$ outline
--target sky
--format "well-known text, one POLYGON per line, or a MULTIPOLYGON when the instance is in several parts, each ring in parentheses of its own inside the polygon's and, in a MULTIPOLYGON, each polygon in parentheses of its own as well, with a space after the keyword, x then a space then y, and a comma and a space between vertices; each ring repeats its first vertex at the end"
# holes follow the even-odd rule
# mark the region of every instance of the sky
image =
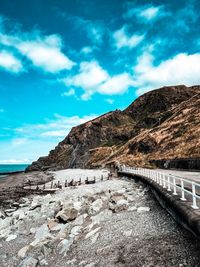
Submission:
POLYGON ((41 156, 45 156, 52 149, 67 135, 72 127, 83 123, 111 110, 123 109, 139 96, 146 92, 163 86, 180 84, 195 85, 200 83, 200 2, 195 0, 175 0, 162 1, 156 0, 148 1, 140 0, 136 1, 114 0, 14 0, 0 0, 0 163, 29 163, 41 156))

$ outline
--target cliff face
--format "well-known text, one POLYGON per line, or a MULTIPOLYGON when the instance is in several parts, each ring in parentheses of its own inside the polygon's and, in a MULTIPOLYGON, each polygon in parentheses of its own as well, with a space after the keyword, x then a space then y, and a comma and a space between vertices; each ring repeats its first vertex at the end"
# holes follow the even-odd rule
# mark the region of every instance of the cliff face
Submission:
POLYGON ((134 101, 128 108, 123 111, 117 110, 103 115, 93 120, 73 128, 66 138, 53 150, 45 157, 40 158, 29 167, 28 170, 55 169, 82 167, 91 167, 102 166, 116 161, 140 166, 149 165, 150 160, 159 159, 166 159, 185 158, 200 157, 200 86, 187 87, 185 86, 176 86, 174 87, 165 87, 146 93, 134 101))

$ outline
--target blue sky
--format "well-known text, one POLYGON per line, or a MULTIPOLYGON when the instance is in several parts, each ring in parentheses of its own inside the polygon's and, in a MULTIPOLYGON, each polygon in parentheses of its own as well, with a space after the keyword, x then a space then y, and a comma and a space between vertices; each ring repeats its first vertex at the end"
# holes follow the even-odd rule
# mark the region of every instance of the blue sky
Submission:
POLYGON ((111 110, 123 109, 137 97, 147 91, 166 85, 184 84, 189 85, 199 84, 200 76, 200 19, 199 15, 200 1, 162 1, 86 0, 76 0, 72 1, 62 0, 15 0, 1 0, 0 15, 0 163, 23 163, 30 162, 44 155, 66 136, 72 127, 111 110))

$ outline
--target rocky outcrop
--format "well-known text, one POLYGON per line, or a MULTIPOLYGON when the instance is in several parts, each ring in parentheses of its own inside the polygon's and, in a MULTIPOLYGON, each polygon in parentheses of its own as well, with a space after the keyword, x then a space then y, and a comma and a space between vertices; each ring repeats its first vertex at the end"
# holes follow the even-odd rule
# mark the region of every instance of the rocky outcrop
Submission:
POLYGON ((51 169, 76 168, 103 166, 110 163, 118 161, 132 165, 136 164, 142 166, 152 164, 152 160, 157 159, 161 160, 185 158, 196 158, 200 157, 200 143, 199 139, 200 123, 200 86, 187 87, 181 84, 181 86, 165 87, 147 93, 141 96, 132 103, 128 108, 123 111, 117 110, 103 115, 95 119, 73 128, 69 134, 55 149, 51 151, 47 157, 40 158, 30 166, 28 167, 27 171, 51 169))

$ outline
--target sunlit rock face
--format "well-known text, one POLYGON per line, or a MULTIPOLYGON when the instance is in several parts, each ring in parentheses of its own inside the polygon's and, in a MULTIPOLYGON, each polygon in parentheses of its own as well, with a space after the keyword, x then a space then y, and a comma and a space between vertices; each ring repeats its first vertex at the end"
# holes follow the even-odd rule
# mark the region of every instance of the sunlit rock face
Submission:
POLYGON ((147 166, 151 165, 152 160, 171 159, 194 158, 200 157, 200 86, 185 87, 184 85, 165 87, 151 91, 141 96, 123 111, 117 110, 105 114, 95 119, 73 128, 65 139, 57 145, 55 149, 51 151, 48 156, 40 158, 30 166, 28 168, 29 171, 34 170, 59 169, 68 168, 104 166, 111 163, 116 162, 126 163, 130 165, 147 166))

